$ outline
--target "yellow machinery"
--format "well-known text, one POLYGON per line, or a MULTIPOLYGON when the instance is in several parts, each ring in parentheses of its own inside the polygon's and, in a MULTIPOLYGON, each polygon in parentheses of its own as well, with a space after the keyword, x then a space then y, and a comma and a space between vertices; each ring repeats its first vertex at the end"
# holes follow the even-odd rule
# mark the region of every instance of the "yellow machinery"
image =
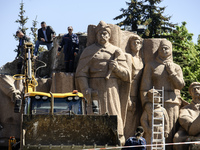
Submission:
POLYGON ((76 149, 100 147, 111 146, 115 146, 119 143, 117 129, 117 116, 101 115, 87 115, 86 106, 87 108, 87 100, 83 96, 83 94, 75 90, 70 93, 48 93, 36 91, 37 82, 34 75, 33 44, 31 43, 25 43, 24 48, 25 52, 24 57, 24 75, 16 75, 13 77, 17 80, 24 80, 24 97, 22 101, 16 99, 15 110, 17 113, 21 110, 22 116, 20 145, 21 149, 27 149, 31 150, 40 149, 76 149))

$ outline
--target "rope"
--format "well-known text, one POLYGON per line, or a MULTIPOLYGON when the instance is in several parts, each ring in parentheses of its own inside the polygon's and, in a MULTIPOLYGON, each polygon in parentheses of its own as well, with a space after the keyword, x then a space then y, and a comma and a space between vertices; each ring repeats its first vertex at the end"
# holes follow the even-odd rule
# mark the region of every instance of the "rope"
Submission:
POLYGON ((175 145, 180 145, 185 144, 183 145, 190 144, 197 144, 195 145, 200 144, 200 141, 195 141, 193 142, 184 142, 172 143, 158 144, 151 144, 153 145, 150 144, 146 145, 142 145, 128 146, 124 146, 112 147, 100 148, 86 149, 82 149, 85 150, 95 150, 110 149, 115 149, 128 148, 139 147, 143 147, 147 146, 145 147, 156 146, 160 146, 175 145))

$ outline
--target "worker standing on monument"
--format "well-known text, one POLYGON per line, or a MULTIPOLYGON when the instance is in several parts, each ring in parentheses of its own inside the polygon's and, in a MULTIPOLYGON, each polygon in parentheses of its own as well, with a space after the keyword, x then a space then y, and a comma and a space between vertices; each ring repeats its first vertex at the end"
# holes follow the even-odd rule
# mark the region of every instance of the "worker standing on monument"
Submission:
POLYGON ((36 42, 35 46, 34 55, 37 56, 39 47, 39 45, 46 45, 48 50, 51 50, 52 46, 53 38, 54 38, 56 34, 52 27, 51 26, 47 26, 45 22, 41 22, 41 27, 38 31, 38 40, 36 42))
POLYGON ((17 32, 16 30, 16 36, 19 38, 19 42, 17 54, 16 58, 20 59, 19 60, 17 66, 17 74, 21 74, 22 64, 23 60, 24 59, 20 57, 23 57, 24 53, 24 44, 25 42, 29 42, 30 40, 30 38, 28 36, 24 35, 24 33, 22 31, 18 30, 17 32))
POLYGON ((77 56, 79 44, 79 40, 77 35, 73 33, 73 28, 74 27, 70 26, 68 28, 68 34, 65 34, 62 39, 62 40, 58 49, 58 55, 60 55, 60 52, 64 45, 64 56, 65 66, 66 72, 74 72, 74 61, 76 54, 77 56))

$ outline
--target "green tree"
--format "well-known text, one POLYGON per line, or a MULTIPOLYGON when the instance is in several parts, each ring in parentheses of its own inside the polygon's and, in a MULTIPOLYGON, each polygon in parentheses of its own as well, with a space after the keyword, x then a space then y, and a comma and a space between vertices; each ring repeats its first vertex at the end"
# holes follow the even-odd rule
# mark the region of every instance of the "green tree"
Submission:
POLYGON ((34 44, 37 40, 37 29, 38 31, 37 25, 38 21, 37 20, 37 15, 35 19, 35 20, 32 21, 31 33, 33 37, 33 42, 34 44))
POLYGON ((144 38, 151 38, 156 37, 154 38, 163 37, 163 33, 171 32, 175 25, 169 22, 171 17, 169 16, 164 16, 164 11, 166 7, 159 7, 158 4, 160 4, 162 0, 131 0, 131 2, 127 2, 125 3, 129 6, 128 7, 127 9, 121 8, 121 10, 122 14, 114 18, 114 20, 125 18, 125 19, 117 24, 120 26, 132 26, 132 31, 137 31, 138 29, 138 25, 145 25, 147 28, 143 34, 141 36, 144 38))
POLYGON ((186 22, 182 22, 182 24, 181 26, 177 26, 175 27, 176 29, 166 34, 167 33, 163 34, 168 36, 168 38, 167 39, 171 41, 173 45, 173 56, 174 62, 175 62, 180 65, 183 71, 183 74, 186 85, 185 86, 182 90, 181 93, 182 93, 182 97, 186 100, 191 100, 191 98, 188 91, 188 88, 191 83, 195 81, 199 81, 200 79, 200 69, 199 71, 200 65, 200 61, 199 56, 198 45, 196 45, 192 42, 192 38, 193 34, 188 32, 187 28, 186 27, 186 22))
POLYGON ((149 38, 156 37, 154 38, 164 37, 162 36, 163 34, 161 33, 171 32, 174 27, 176 25, 169 22, 171 17, 172 16, 164 16, 164 11, 166 7, 161 7, 157 6, 163 1, 161 0, 143 0, 145 1, 145 5, 143 5, 144 10, 145 10, 144 14, 144 18, 145 22, 144 25, 148 26, 148 28, 143 36, 144 37, 149 38))
POLYGON ((27 33, 25 32, 29 29, 25 27, 25 25, 27 22, 29 18, 24 16, 25 13, 24 6, 23 0, 20 4, 20 11, 18 17, 19 15, 19 19, 18 19, 14 22, 19 23, 20 26, 17 28, 20 30, 25 34, 27 33))
POLYGON ((125 18, 125 19, 117 24, 118 25, 121 27, 122 26, 130 26, 132 27, 132 31, 137 31, 138 27, 142 22, 143 24, 142 18, 142 14, 144 14, 143 9, 143 4, 141 0, 131 0, 131 2, 127 2, 125 3, 129 6, 128 7, 127 9, 122 8, 119 10, 123 13, 122 14, 115 17, 114 20, 116 20, 120 19, 125 18))

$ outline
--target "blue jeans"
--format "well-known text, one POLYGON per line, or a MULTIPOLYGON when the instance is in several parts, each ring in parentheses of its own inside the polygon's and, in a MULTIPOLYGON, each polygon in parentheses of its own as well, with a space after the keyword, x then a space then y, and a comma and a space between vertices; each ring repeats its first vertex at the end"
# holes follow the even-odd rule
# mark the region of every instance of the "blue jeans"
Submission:
POLYGON ((51 50, 52 46, 52 41, 51 43, 47 43, 42 41, 37 40, 35 46, 34 54, 36 57, 38 52, 39 46, 40 45, 46 45, 48 50, 51 50))

